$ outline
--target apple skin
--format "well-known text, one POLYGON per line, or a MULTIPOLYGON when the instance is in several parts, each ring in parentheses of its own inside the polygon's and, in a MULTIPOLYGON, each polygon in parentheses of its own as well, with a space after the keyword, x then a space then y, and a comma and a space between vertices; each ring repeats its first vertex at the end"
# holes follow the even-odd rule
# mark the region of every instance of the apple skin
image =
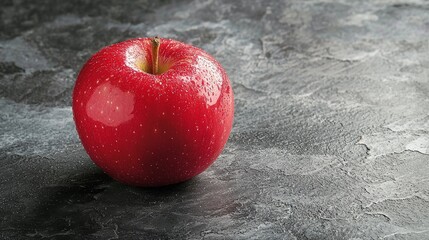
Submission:
POLYGON ((159 68, 162 73, 154 75, 149 72, 152 66, 152 38, 137 38, 118 43, 104 48, 95 54, 85 63, 78 76, 73 92, 72 108, 77 131, 85 150, 96 165, 115 180, 126 184, 147 187, 161 186, 183 182, 201 173, 213 163, 222 151, 228 139, 233 124, 234 104, 233 92, 226 72, 214 58, 201 49, 170 39, 161 39, 159 50, 159 68))

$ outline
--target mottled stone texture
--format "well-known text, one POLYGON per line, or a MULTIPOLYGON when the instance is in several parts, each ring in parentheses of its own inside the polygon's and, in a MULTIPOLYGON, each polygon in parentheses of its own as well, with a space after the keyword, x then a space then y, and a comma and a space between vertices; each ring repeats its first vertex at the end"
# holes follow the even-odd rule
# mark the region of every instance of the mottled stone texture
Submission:
POLYGON ((271 1, 22 1, 0 0, 0 239, 244 239, 429 239, 429 3, 425 1, 374 0, 358 1, 311 0, 271 1), (234 128, 226 148, 215 164, 202 174, 189 182, 165 188, 143 189, 124 186, 112 180, 95 167, 83 149, 76 134, 71 111, 71 93, 78 71, 90 55, 106 45, 130 38, 155 35, 173 38, 198 46, 215 56, 225 67, 231 79, 236 98, 236 108, 234 128))

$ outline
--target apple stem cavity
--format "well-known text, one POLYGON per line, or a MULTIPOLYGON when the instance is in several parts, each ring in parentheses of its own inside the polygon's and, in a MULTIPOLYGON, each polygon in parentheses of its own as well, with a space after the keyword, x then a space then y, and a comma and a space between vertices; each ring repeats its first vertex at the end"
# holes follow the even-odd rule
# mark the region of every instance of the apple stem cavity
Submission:
POLYGON ((158 75, 159 67, 159 56, 160 38, 158 37, 154 37, 152 40, 152 74, 156 75, 157 73, 158 75))

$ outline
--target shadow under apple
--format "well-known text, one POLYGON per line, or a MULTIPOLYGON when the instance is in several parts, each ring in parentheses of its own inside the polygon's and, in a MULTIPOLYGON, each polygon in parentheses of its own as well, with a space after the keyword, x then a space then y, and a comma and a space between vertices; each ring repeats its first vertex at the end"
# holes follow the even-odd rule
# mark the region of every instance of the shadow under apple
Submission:
POLYGON ((174 237, 178 233, 183 233, 187 231, 199 231, 206 228, 207 224, 202 220, 209 216, 213 217, 226 215, 236 210, 231 193, 228 189, 228 183, 215 181, 209 176, 203 174, 183 183, 157 188, 141 188, 124 185, 113 180, 94 165, 86 164, 83 169, 72 168, 75 174, 71 173, 66 177, 57 181, 53 184, 42 186, 32 200, 32 208, 28 210, 26 216, 19 217, 13 224, 14 228, 19 229, 26 237, 43 238, 49 237, 62 238, 108 239, 117 237, 118 235, 126 237, 163 238, 174 237))

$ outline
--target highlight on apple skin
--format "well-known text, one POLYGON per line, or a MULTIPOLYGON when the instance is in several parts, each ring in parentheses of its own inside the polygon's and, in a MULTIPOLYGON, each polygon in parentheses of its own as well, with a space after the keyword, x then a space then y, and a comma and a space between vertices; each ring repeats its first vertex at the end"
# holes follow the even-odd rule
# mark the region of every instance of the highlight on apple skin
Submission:
POLYGON ((199 174, 209 167, 221 153, 228 139, 233 124, 234 98, 230 82, 224 69, 212 56, 200 49, 175 40, 158 38, 137 38, 107 46, 96 53, 85 63, 77 78, 73 93, 72 108, 77 131, 85 150, 96 165, 113 178, 120 182, 131 185, 148 187, 168 185, 185 181, 199 174))

